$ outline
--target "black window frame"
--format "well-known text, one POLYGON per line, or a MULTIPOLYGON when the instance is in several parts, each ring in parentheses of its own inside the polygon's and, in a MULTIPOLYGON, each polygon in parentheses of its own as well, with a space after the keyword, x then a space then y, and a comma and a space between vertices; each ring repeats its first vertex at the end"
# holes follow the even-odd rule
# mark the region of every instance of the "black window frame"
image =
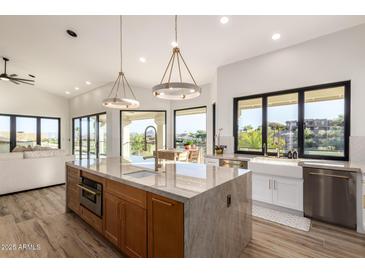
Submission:
MULTIPOLYGON (((233 98, 233 125, 234 147, 234 153, 241 154, 264 155, 263 147, 267 142, 267 98, 272 96, 296 93, 298 94, 298 154, 299 158, 329 160, 334 160, 349 161, 349 140, 350 134, 351 112, 351 80, 346 81, 343 81, 310 86, 266 93, 252 95, 233 98), (335 156, 313 155, 304 154, 304 114, 305 102, 304 98, 305 92, 330 88, 334 88, 336 87, 344 87, 344 156, 335 156), (258 98, 262 98, 262 146, 260 152, 238 150, 238 105, 240 101, 250 99, 255 99, 258 98)), ((276 155, 273 153, 268 153, 268 155, 276 155)))
POLYGON ((75 155, 75 120, 79 119, 80 123, 80 129, 79 150, 79 159, 84 159, 86 158, 82 158, 82 136, 81 121, 83 118, 87 118, 87 132, 88 130, 87 139, 87 155, 86 159, 90 159, 90 117, 96 116, 96 141, 95 139, 96 145, 96 153, 95 157, 98 158, 100 157, 99 144, 99 116, 102 115, 107 115, 107 113, 105 112, 101 112, 99 113, 75 117, 72 118, 72 155, 75 155))
POLYGON ((16 119, 17 117, 22 118, 31 118, 36 119, 36 143, 37 145, 41 145, 41 119, 50 119, 57 120, 58 122, 58 149, 61 149, 61 117, 43 116, 26 115, 20 114, 12 114, 0 113, 0 116, 5 116, 10 117, 10 148, 9 152, 10 152, 17 146, 16 141, 16 119))
MULTIPOLYGON (((173 142, 173 146, 176 150, 176 112, 180 111, 189 110, 204 108, 205 108, 206 112, 206 119, 207 117, 208 113, 208 109, 207 105, 203 105, 203 106, 192 107, 179 109, 174 109, 174 118, 173 133, 174 137, 173 142)), ((207 144, 208 140, 206 138, 206 145, 205 143, 206 150, 207 152, 207 144)), ((206 121, 206 132, 208 128, 207 121, 207 119, 206 121)))
POLYGON ((119 117, 120 121, 119 123, 120 131, 119 129, 120 137, 120 156, 124 155, 123 154, 122 138, 123 134, 122 129, 122 113, 125 112, 159 112, 164 113, 165 125, 166 127, 164 136, 165 140, 165 144, 164 147, 166 150, 167 146, 167 130, 168 126, 167 117, 167 110, 145 110, 137 109, 139 110, 135 110, 129 109, 131 110, 120 110, 120 114, 119 117))

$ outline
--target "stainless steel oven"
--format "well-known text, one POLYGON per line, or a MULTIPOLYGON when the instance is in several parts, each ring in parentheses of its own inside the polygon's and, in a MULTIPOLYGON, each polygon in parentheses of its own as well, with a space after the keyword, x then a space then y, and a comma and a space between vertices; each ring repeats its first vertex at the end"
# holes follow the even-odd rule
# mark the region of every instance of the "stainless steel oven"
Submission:
POLYGON ((80 189, 80 204, 82 205, 94 213, 99 216, 102 216, 102 209, 103 189, 102 184, 99 183, 84 177, 81 177, 80 182, 78 186, 80 189))

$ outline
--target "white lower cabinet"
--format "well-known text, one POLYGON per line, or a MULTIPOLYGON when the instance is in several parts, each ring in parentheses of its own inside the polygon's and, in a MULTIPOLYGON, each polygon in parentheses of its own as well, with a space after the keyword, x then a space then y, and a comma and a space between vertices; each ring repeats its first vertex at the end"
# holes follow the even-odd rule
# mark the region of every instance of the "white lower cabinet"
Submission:
POLYGON ((255 200, 296 210, 303 211, 303 180, 296 178, 290 178, 258 174, 253 173, 252 178, 252 196, 253 200, 255 200))

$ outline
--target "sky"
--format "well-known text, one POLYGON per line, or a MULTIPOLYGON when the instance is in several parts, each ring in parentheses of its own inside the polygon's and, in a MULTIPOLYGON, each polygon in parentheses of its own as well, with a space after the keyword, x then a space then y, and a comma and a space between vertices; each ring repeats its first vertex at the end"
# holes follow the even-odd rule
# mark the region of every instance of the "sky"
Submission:
MULTIPOLYGON (((337 118, 339 114, 344 114, 344 104, 343 100, 331 100, 333 101, 328 101, 309 103, 305 103, 305 119, 332 119, 337 118)), ((285 106, 269 107, 268 112, 268 120, 271 122, 278 122, 285 123, 285 121, 296 120, 298 119, 297 105, 287 105, 285 106)), ((262 113, 261 109, 250 109, 244 111, 244 115, 241 115, 239 123, 240 127, 251 124, 255 128, 262 125, 262 113)))

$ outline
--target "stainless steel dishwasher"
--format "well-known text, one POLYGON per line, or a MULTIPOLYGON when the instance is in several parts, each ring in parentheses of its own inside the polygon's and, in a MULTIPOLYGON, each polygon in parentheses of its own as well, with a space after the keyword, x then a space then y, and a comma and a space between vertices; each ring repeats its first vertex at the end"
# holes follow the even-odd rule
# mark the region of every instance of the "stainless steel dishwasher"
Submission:
POLYGON ((304 215, 311 218, 330 223, 339 225, 350 228, 356 229, 356 173, 344 171, 303 167, 304 177, 304 215))

